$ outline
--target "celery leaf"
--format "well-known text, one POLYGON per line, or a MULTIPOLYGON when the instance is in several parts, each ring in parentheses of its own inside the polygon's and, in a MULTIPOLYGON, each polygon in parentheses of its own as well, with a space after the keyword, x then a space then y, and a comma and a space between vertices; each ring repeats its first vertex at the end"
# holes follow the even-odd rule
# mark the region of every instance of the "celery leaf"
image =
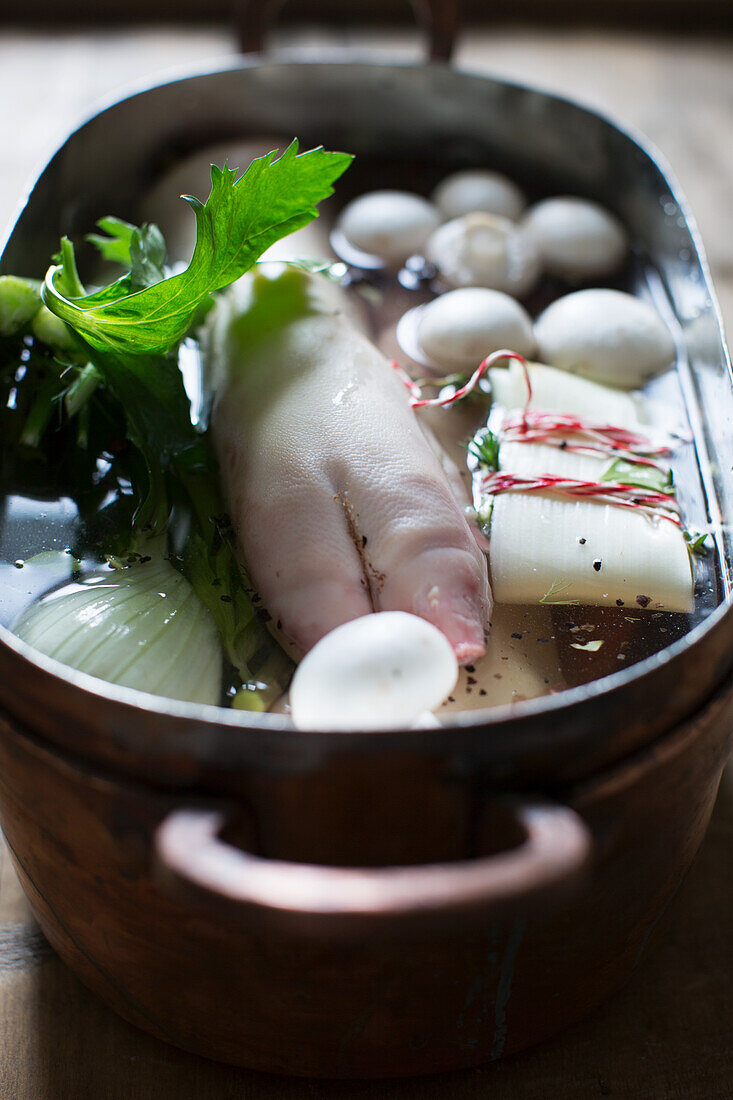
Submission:
POLYGON ((130 251, 130 243, 137 226, 113 216, 107 216, 97 221, 97 227, 103 231, 104 235, 96 234, 87 234, 85 239, 95 246, 104 259, 131 268, 130 251))
MULTIPOLYGON (((225 288, 250 269, 264 251, 276 241, 305 226, 317 216, 316 205, 331 194, 334 181, 345 171, 353 158, 347 154, 327 152, 322 147, 300 154, 295 140, 278 160, 274 151, 254 161, 238 180, 236 170, 211 166, 212 189, 206 203, 185 195, 197 219, 197 241, 191 261, 185 271, 137 289, 131 271, 111 286, 90 294, 74 292, 76 270, 70 243, 62 242, 61 262, 48 270, 42 296, 47 307, 70 325, 93 349, 125 355, 170 354, 189 329, 200 307, 212 292, 225 288)), ((128 241, 132 259, 134 233, 128 241)), ((116 250, 120 251, 121 236, 118 231, 116 250)))
POLYGON ((128 275, 115 283, 114 301, 122 294, 130 294, 159 282, 165 278, 166 243, 158 225, 146 223, 139 227, 112 216, 107 216, 96 223, 108 235, 89 234, 86 239, 95 246, 105 259, 121 264, 128 269, 128 275))

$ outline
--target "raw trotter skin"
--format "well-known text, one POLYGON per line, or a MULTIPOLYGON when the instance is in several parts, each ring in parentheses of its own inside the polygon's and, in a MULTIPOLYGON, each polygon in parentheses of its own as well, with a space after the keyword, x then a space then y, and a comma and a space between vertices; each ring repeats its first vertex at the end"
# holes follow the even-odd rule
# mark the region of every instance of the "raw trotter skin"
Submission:
POLYGON ((210 324, 208 346, 209 382, 214 392, 213 429, 226 494, 241 552, 266 608, 294 643, 306 651, 335 626, 374 610, 402 610, 417 614, 437 626, 449 639, 460 662, 472 660, 484 652, 490 600, 486 563, 439 461, 429 445, 389 362, 343 315, 344 293, 321 277, 273 263, 239 281, 217 306, 210 324))

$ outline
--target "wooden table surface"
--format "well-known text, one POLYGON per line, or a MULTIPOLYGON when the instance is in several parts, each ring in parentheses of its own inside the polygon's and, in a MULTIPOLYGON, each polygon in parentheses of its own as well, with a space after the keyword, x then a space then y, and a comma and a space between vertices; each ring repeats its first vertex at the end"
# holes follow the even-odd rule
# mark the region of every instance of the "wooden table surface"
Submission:
MULTIPOLYGON (((402 1083, 342 1083, 290 1081, 220 1066, 170 1048, 122 1022, 86 991, 52 954, 33 922, 5 850, 0 844, 0 1099, 5 1100, 264 1100, 268 1098, 484 1098, 495 1100, 589 1100, 598 1096, 639 1100, 730 1100, 733 1095, 733 776, 728 771, 708 836, 684 887, 662 923, 662 937, 627 989, 596 1015, 545 1046, 504 1063, 468 1073, 402 1083)), ((729 331, 733 329, 733 42, 590 31, 481 31, 467 35, 457 60, 461 67, 527 81, 580 98, 641 129, 666 152, 697 214, 729 331)), ((9 219, 24 185, 68 128, 99 100, 166 69, 231 53, 233 40, 225 30, 150 28, 122 32, 6 33, 0 39, 0 222, 9 219)), ((400 32, 361 34, 310 29, 278 37, 277 46, 298 51, 377 48, 396 57, 416 57, 414 35, 400 32)))

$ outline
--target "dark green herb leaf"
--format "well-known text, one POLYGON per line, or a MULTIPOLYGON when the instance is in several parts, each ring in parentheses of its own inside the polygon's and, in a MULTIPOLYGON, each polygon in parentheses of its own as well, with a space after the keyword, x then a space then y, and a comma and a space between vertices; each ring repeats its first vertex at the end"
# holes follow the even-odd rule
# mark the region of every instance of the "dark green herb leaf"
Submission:
POLYGON ((90 354, 95 369, 107 389, 119 402, 125 413, 128 437, 140 450, 154 454, 158 463, 165 467, 171 458, 198 446, 201 438, 191 422, 190 403, 186 393, 176 356, 130 356, 124 358, 113 353, 102 353, 91 350, 90 354))

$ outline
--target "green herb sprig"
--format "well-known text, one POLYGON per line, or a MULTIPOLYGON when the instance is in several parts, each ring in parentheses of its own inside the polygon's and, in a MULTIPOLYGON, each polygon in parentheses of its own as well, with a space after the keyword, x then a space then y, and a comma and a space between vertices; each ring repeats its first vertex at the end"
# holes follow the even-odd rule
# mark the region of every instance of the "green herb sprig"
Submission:
POLYGON ((552 606, 577 606, 580 600, 574 599, 555 599, 554 597, 568 591, 572 586, 572 581, 562 579, 553 582, 547 592, 537 601, 541 604, 552 606))
POLYGON ((707 545, 708 533, 688 530, 684 530, 683 534, 689 553, 694 556, 699 557, 705 557, 709 552, 709 546, 707 545))

